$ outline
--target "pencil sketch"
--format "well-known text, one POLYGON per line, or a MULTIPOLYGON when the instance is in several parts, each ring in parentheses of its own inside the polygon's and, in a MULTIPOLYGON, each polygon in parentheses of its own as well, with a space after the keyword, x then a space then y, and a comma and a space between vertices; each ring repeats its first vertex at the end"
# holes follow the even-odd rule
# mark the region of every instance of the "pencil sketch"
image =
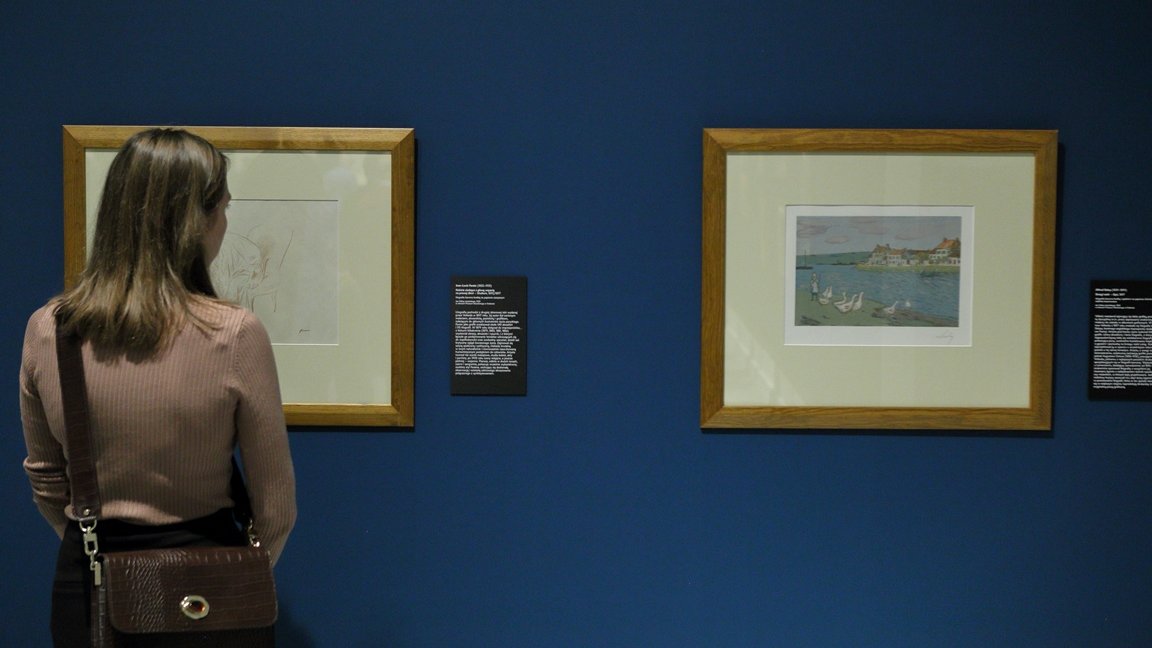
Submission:
POLYGON ((235 302, 259 315, 274 344, 338 344, 339 265, 338 260, 338 205, 337 201, 233 199, 228 211, 228 229, 219 253, 211 269, 212 283, 221 297, 235 302))
POLYGON ((277 232, 267 225, 261 223, 244 232, 232 235, 230 249, 224 250, 219 262, 220 273, 224 284, 218 287, 223 293, 250 310, 256 311, 256 301, 267 301, 272 313, 277 311, 277 290, 281 280, 284 262, 291 247, 291 242, 295 233, 292 229, 286 231, 287 240, 277 240, 277 232))

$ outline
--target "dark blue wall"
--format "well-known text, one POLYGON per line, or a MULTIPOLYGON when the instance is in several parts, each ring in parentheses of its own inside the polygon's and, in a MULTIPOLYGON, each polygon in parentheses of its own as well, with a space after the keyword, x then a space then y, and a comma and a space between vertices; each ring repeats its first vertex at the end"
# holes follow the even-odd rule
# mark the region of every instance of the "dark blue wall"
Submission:
POLYGON ((1088 402, 1086 395, 1089 280, 1151 277, 1152 3, 1137 1, 820 2, 816 1, 454 2, 266 3, 28 2, 0 1, 0 139, 6 162, 0 175, 2 272, 0 436, 5 646, 45 645, 54 538, 33 507, 23 473, 16 382, 24 320, 62 285, 60 125, 69 123, 414 127, 418 140, 416 426, 413 431, 293 430, 292 441, 300 484, 300 521, 279 569, 286 646, 1137 646, 1152 638, 1152 434, 1147 403, 1088 402), (713 436, 698 429, 701 129, 733 127, 1059 128, 1061 155, 1054 431, 1049 438, 785 433, 713 436), (476 398, 449 396, 451 274, 523 274, 529 278, 532 346, 527 398, 476 398))

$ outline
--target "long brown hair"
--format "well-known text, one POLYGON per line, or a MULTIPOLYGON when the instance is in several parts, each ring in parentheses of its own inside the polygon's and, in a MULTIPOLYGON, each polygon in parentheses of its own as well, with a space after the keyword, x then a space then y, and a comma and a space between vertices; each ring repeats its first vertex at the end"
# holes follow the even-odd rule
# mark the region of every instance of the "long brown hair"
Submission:
POLYGON ((155 352, 172 338, 188 320, 205 325, 189 308, 197 296, 215 298, 201 243, 209 226, 210 214, 227 193, 227 159, 209 142, 184 130, 163 128, 147 130, 133 135, 119 150, 110 167, 99 204, 94 240, 88 263, 76 286, 59 297, 57 313, 65 327, 100 345, 134 351, 155 352))

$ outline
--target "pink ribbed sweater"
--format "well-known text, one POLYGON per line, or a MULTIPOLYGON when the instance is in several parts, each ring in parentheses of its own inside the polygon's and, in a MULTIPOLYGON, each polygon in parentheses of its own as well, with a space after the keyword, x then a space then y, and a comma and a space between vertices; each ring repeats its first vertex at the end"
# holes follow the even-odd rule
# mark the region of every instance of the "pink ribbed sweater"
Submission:
MULTIPOLYGON (((258 531, 274 562, 279 557, 296 517, 295 482, 272 349, 266 331, 255 315, 238 307, 199 301, 194 308, 215 328, 207 333, 189 323, 167 350, 147 360, 97 352, 87 342, 83 348, 93 443, 104 517, 140 524, 165 524, 202 517, 232 505, 228 490, 233 446, 239 446, 258 531)), ((36 311, 29 320, 25 336, 20 377, 20 407, 28 455, 24 463, 38 509, 60 536, 71 517, 62 409, 55 346, 55 327, 51 304, 36 311)))

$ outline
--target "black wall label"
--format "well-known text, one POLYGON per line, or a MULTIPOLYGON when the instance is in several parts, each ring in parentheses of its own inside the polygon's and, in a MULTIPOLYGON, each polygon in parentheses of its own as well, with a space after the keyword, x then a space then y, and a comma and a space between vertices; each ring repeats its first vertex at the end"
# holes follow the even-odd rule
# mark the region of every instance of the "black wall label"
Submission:
POLYGON ((1152 281, 1092 281, 1092 317, 1089 398, 1116 400, 1152 400, 1152 281))
POLYGON ((451 391, 452 395, 526 395, 527 386, 527 277, 473 276, 453 276, 452 284, 453 341, 451 391))

